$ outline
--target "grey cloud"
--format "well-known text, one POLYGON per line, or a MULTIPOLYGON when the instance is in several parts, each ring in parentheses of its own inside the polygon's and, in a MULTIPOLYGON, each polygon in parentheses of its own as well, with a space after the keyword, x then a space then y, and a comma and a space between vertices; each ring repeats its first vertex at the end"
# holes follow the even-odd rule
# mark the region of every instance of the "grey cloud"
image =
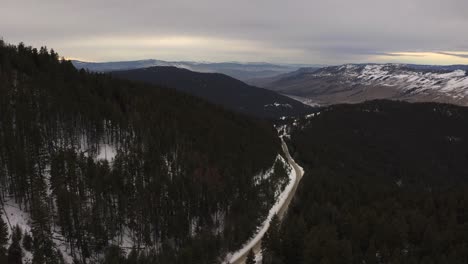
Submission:
MULTIPOLYGON (((336 63, 354 60, 365 60, 372 55, 381 55, 404 51, 457 51, 468 42, 468 35, 464 33, 468 27, 468 0, 395 0, 391 1, 371 0, 319 0, 255 0, 220 1, 216 0, 144 0, 134 1, 122 0, 89 0, 73 1, 51 0, 3 0, 0 10, 0 32, 5 39, 13 42, 24 41, 31 44, 52 46, 68 56, 80 56, 91 59, 112 58, 118 54, 119 59, 147 56, 161 56, 165 54, 177 54, 177 50, 140 50, 132 52, 131 46, 121 50, 108 51, 99 48, 99 55, 90 48, 78 48, 65 44, 103 36, 134 38, 136 42, 140 36, 187 36, 246 41, 275 50, 299 50, 294 58, 290 53, 255 54, 255 49, 243 54, 231 52, 228 46, 224 51, 235 59, 237 55, 244 60, 259 60, 292 61, 310 63, 336 63)), ((205 49, 194 50, 193 58, 208 57, 212 60, 230 59, 222 56, 223 47, 218 47, 218 58, 211 51, 212 46, 205 49)), ((184 57, 190 56, 189 50, 179 56, 184 57)))

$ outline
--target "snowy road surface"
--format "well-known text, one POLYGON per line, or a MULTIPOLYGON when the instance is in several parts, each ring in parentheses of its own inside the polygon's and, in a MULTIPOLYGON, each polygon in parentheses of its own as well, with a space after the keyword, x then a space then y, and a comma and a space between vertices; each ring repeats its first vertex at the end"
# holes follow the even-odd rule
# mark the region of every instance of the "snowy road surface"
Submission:
MULTIPOLYGON (((281 221, 282 220, 297 189, 298 184, 302 177, 304 173, 303 169, 294 161, 290 155, 289 151, 285 142, 282 139, 282 149, 286 156, 288 163, 292 166, 293 170, 291 179, 293 182, 286 187, 284 191, 286 198, 281 200, 282 195, 281 194, 277 205, 276 203, 270 212, 268 219, 271 220, 272 210, 273 214, 277 214, 281 221)), ((269 221, 267 221, 264 225, 250 241, 241 249, 235 253, 228 259, 227 263, 236 264, 243 264, 245 263, 248 252, 252 249, 258 259, 258 257, 261 250, 261 240, 269 226, 269 221)))

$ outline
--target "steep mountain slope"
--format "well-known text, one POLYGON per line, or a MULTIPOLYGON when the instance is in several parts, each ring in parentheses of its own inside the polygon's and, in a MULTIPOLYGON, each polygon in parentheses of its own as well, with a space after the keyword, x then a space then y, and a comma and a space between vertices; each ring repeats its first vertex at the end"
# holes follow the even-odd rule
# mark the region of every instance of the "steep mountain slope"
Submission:
POLYGON ((229 109, 255 116, 265 118, 278 118, 283 116, 300 115, 310 112, 311 108, 297 101, 287 97, 265 89, 250 86, 238 80, 222 74, 208 73, 199 73, 174 67, 152 67, 150 68, 112 72, 112 75, 120 78, 141 81, 158 85, 177 89, 177 90, 203 98, 213 103, 224 106, 229 109))
POLYGON ((235 63, 233 62, 227 63, 190 62, 186 61, 172 62, 152 59, 150 60, 131 61, 111 62, 102 62, 98 63, 92 62, 72 61, 75 66, 79 69, 88 69, 89 71, 102 72, 116 71, 136 69, 160 66, 169 66, 188 69, 196 72, 213 73, 221 73, 243 81, 248 81, 252 79, 271 77, 294 71, 300 68, 303 65, 278 65, 266 63, 235 63))
POLYGON ((437 263, 464 263, 468 261, 468 253, 465 249, 468 242, 468 166, 468 108, 451 105, 431 103, 410 103, 387 101, 373 101, 360 104, 331 106, 322 110, 320 115, 311 116, 294 122, 290 142, 290 149, 295 151, 296 160, 304 167, 305 174, 285 221, 264 240, 265 248, 263 259, 265 264, 278 263, 290 264, 313 263, 437 263))
POLYGON ((388 64, 352 64, 340 66, 327 67, 316 71, 298 71, 267 85, 268 88, 282 93, 308 98, 320 104, 355 103, 375 99, 384 99, 401 100, 413 102, 419 102, 430 101, 463 105, 468 105, 468 78, 466 66, 435 66, 388 64))
POLYGON ((279 81, 283 81, 295 79, 299 75, 305 74, 312 73, 320 69, 322 67, 302 67, 302 68, 286 73, 273 76, 269 77, 259 78, 252 79, 247 82, 250 84, 258 87, 267 88, 274 87, 273 83, 274 84, 279 81))
POLYGON ((195 97, 157 86, 115 79, 110 76, 76 70, 69 61, 58 59, 58 54, 43 48, 37 50, 23 45, 13 46, 0 42, 0 212, 0 261, 5 255, 5 245, 18 250, 18 240, 26 258, 32 258, 34 263, 137 263, 219 263, 226 253, 239 248, 255 231, 267 215, 277 196, 289 181, 279 139, 271 124, 227 111, 195 97), (24 239, 10 236, 17 224, 23 233, 34 236, 32 248, 25 246, 24 239), (10 239, 4 236, 5 225, 10 239))

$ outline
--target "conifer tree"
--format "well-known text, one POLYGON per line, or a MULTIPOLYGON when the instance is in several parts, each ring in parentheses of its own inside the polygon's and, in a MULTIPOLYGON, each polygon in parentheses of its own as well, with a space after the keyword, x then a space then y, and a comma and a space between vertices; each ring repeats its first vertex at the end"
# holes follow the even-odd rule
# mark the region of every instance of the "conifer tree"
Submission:
POLYGON ((6 257, 6 246, 8 243, 8 227, 6 223, 4 221, 2 215, 2 210, 0 210, 0 258, 5 257, 6 257))
POLYGON ((25 234, 23 236, 22 244, 24 249, 27 251, 31 252, 33 247, 33 239, 30 233, 25 232, 25 234))
POLYGON ((280 224, 279 217, 275 214, 272 219, 269 227, 262 240, 261 246, 262 250, 262 263, 265 264, 273 263, 275 256, 275 252, 278 253, 280 249, 281 245, 279 230, 280 232, 280 224))
POLYGON ((257 263, 255 261, 255 256, 253 252, 253 250, 250 250, 247 255, 246 262, 246 264, 253 264, 257 263))
POLYGON ((20 227, 19 226, 15 226, 12 233, 12 242, 9 248, 8 249, 8 263, 11 264, 22 264, 23 253, 20 242, 21 242, 22 235, 22 231, 20 227))

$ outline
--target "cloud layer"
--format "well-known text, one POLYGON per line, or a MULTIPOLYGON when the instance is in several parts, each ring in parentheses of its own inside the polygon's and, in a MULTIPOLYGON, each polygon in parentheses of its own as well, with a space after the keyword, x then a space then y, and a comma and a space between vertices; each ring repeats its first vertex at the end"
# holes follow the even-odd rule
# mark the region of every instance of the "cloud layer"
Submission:
POLYGON ((143 0, 135 1, 111 0, 93 1, 89 0, 73 1, 51 0, 3 0, 0 10, 0 31, 4 39, 11 42, 23 41, 35 45, 47 45, 53 47, 65 56, 97 61, 154 58, 170 60, 249 61, 261 61, 335 64, 351 62, 379 62, 401 60, 405 62, 430 62, 443 64, 458 63, 468 63, 467 53, 468 0, 395 0, 391 1, 375 0, 330 0, 326 1, 304 0, 244 0, 230 1, 208 0, 143 0))

